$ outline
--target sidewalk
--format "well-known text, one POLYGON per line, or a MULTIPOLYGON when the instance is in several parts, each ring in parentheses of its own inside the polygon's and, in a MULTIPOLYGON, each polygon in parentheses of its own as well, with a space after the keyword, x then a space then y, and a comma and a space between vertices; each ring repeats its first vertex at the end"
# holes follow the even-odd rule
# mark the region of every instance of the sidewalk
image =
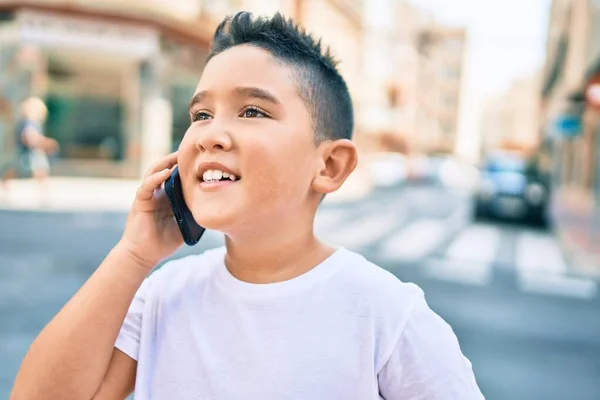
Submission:
MULTIPOLYGON (((43 203, 39 201, 38 189, 34 181, 28 179, 22 180, 13 180, 8 183, 8 194, 0 188, 0 210, 72 211, 127 211, 133 200, 140 181, 136 180, 99 178, 51 177, 49 181, 47 197, 43 203)), ((326 197, 324 203, 335 203, 359 200, 370 193, 371 187, 362 169, 357 169, 348 179, 342 188, 326 197)))
POLYGON ((593 203, 589 197, 579 193, 570 193, 563 190, 556 195, 552 211, 555 223, 555 229, 566 256, 574 272, 596 277, 600 279, 600 222, 594 218, 593 203))

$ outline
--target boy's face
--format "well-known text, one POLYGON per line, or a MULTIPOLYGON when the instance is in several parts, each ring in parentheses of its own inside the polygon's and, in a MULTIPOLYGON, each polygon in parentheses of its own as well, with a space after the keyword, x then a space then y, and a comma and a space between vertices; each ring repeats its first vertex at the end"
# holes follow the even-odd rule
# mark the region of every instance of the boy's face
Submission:
POLYGON ((252 232, 266 227, 265 224, 280 223, 282 218, 296 218, 307 206, 313 180, 322 166, 321 148, 314 145, 312 119, 297 91, 296 86, 290 78, 292 72, 290 68, 276 61, 267 51, 251 46, 236 46, 212 58, 204 70, 190 107, 192 122, 184 137, 179 149, 178 162, 186 202, 198 223, 208 228, 230 233, 242 229, 252 232), (220 177, 220 173, 202 174, 207 168, 236 174, 236 180, 222 178, 220 182, 204 180, 220 177), (223 166, 206 166, 205 163, 217 163, 223 166))

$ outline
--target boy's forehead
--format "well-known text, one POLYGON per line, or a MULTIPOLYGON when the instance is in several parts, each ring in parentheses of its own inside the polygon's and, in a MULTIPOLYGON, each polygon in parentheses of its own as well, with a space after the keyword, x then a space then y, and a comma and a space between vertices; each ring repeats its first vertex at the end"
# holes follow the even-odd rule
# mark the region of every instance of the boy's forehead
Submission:
POLYGON ((291 89, 295 92, 295 85, 291 79, 292 68, 277 60, 269 51, 254 46, 246 45, 239 45, 226 50, 213 57, 205 66, 195 92, 233 86, 267 87, 272 90, 286 92, 291 89))

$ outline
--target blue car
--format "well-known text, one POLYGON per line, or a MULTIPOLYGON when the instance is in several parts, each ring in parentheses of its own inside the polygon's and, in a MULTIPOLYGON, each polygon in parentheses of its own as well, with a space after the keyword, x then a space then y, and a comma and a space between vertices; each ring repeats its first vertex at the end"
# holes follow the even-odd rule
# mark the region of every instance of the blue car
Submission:
POLYGON ((496 153, 487 157, 480 168, 480 179, 474 192, 473 216, 477 220, 489 217, 516 220, 544 227, 549 226, 550 174, 542 169, 536 158, 527 158, 513 154, 496 153))

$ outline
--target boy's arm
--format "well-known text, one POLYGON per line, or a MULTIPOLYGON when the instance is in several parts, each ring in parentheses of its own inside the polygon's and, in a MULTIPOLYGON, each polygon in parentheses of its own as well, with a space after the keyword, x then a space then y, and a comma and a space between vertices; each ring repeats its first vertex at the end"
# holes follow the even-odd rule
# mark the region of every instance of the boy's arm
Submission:
POLYGON ((148 266, 143 265, 126 250, 117 245, 91 277, 44 329, 32 344, 21 366, 10 398, 15 400, 30 399, 74 399, 113 398, 113 394, 123 394, 133 386, 136 364, 134 360, 114 348, 116 339, 133 298, 149 272, 148 266))
POLYGON ((145 291, 150 280, 144 280, 159 262, 175 252, 184 243, 172 213, 164 212, 170 208, 162 186, 177 163, 177 152, 164 157, 149 168, 137 192, 121 239, 94 273, 71 299, 42 331, 34 341, 25 357, 15 381, 11 399, 17 400, 32 399, 66 399, 88 400, 118 393, 124 393, 132 387, 134 363, 115 350, 115 345, 133 359, 138 356, 141 323, 145 301, 145 291), (116 343, 119 332, 123 333, 116 343))
POLYGON ((440 317, 430 309, 425 300, 422 296, 417 302, 413 311, 389 359, 378 375, 380 394, 384 400, 483 400, 484 398, 476 382, 470 362, 462 354, 457 338, 449 325, 440 317))
POLYGON ((99 389, 92 400, 103 400, 124 399, 133 392, 135 385, 137 362, 121 351, 115 348, 106 374, 102 381, 99 389))

